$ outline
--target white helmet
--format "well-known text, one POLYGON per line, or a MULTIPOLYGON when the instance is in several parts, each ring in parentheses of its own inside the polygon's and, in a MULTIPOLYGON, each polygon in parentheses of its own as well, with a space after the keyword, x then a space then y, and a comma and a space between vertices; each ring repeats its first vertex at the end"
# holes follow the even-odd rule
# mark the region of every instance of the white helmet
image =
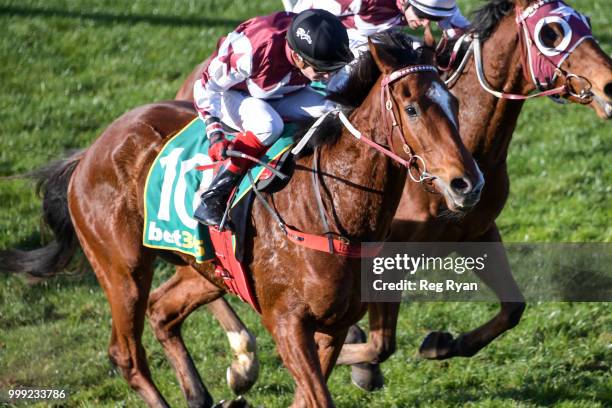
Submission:
POLYGON ((406 0, 406 6, 412 6, 423 14, 430 16, 439 18, 443 18, 448 17, 453 15, 457 9, 456 0, 406 0))

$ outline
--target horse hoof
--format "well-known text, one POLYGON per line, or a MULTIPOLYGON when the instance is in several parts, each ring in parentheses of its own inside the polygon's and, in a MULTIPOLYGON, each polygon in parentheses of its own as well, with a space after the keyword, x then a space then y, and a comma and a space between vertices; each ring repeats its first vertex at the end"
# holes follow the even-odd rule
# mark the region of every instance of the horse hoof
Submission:
POLYGON ((228 400, 230 401, 222 400, 212 408, 255 408, 247 402, 248 401, 241 396, 233 400, 228 400))
POLYGON ((258 377, 259 368, 257 360, 252 360, 243 365, 238 363, 234 363, 229 367, 227 369, 226 378, 228 385, 234 394, 238 396, 242 395, 249 391, 255 383, 258 377))
POLYGON ((379 364, 361 363, 363 364, 355 364, 351 366, 351 379, 353 384, 357 387, 365 391, 370 392, 380 389, 384 386, 384 377, 379 364))
POLYGON ((423 358, 430 359, 440 360, 453 357, 452 352, 455 341, 450 333, 444 332, 430 332, 423 341, 419 349, 419 353, 423 358))

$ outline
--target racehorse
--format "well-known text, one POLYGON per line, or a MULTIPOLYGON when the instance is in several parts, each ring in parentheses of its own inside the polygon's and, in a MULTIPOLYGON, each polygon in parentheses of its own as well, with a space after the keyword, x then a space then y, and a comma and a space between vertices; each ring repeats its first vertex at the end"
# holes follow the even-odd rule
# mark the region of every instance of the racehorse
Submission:
MULTIPOLYGON (((440 197, 428 194, 412 183, 406 184, 392 227, 391 241, 410 242, 501 242, 501 236, 495 222, 507 200, 509 188, 506 160, 512 136, 526 96, 537 90, 534 81, 526 72, 528 63, 527 49, 521 46, 524 33, 517 22, 517 10, 525 10, 542 2, 526 0, 490 0, 473 15, 470 35, 483 43, 479 59, 474 52, 468 54, 462 71, 454 79, 451 91, 460 101, 459 122, 463 141, 478 162, 485 175, 485 186, 481 200, 474 210, 461 219, 440 218, 440 197), (482 65, 483 78, 479 79, 477 63, 482 65)), ((556 82, 550 86, 562 98, 580 104, 590 106, 603 120, 612 117, 612 61, 601 49, 594 39, 587 39, 565 53, 567 57, 559 69, 556 82)), ((361 344, 346 344, 338 360, 342 364, 375 363, 353 371, 353 381, 366 390, 382 386, 382 376, 376 364, 387 359, 395 350, 395 334, 399 303, 369 304, 370 333, 368 342, 361 344)), ((501 302, 500 311, 485 324, 456 338, 445 332, 433 332, 427 335, 419 350, 423 358, 444 359, 459 356, 472 356, 500 335, 518 324, 525 308, 525 302, 501 302)), ((498 295, 502 289, 514 299, 521 299, 522 295, 511 274, 506 260, 506 267, 478 275, 498 295)), ((255 341, 240 321, 231 318, 231 307, 221 298, 214 302, 213 313, 226 325, 232 324, 251 342, 255 341)), ((553 46, 561 44, 569 32, 558 24, 551 24, 541 29, 544 41, 553 46)), ((190 74, 177 95, 177 99, 192 99, 191 90, 200 66, 190 74)), ((506 259, 505 253, 499 253, 496 258, 506 259)), ((362 331, 357 327, 353 327, 355 334, 362 331)), ((575 12, 566 7, 564 13, 575 12)))
MULTIPOLYGON (((413 51, 407 38, 398 34, 383 36, 379 45, 370 44, 371 54, 355 73, 360 106, 351 112, 348 120, 359 132, 329 125, 313 141, 313 151, 296 160, 294 175, 282 190, 254 202, 245 246, 246 262, 254 283, 263 323, 274 338, 281 358, 296 382, 294 406, 325 407, 334 406, 326 382, 350 327, 367 311, 360 299, 360 278, 353 272, 359 264, 360 242, 382 240, 387 234, 408 174, 438 190, 450 210, 466 211, 477 203, 482 187, 482 173, 461 142, 456 120, 456 101, 445 88, 433 65, 432 51, 413 51), (286 229, 274 227, 281 224, 317 234, 330 232, 350 250, 345 254, 314 250, 289 241, 286 229), (316 185, 330 231, 322 230, 321 217, 311 195, 316 185)), ((88 149, 42 171, 43 208, 46 221, 53 229, 57 240, 46 247, 29 252, 9 251, 0 252, 3 268, 48 277, 66 264, 76 246, 76 236, 109 300, 112 318, 109 355, 129 384, 149 406, 167 407, 166 401, 153 383, 141 339, 146 312, 178 378, 189 407, 211 407, 212 401, 181 338, 181 322, 192 310, 225 294, 224 285, 210 264, 197 264, 192 256, 142 246, 144 186, 148 170, 164 144, 197 115, 189 102, 172 101, 141 106, 116 119, 88 149), (177 274, 149 296, 154 260, 157 255, 177 265, 177 274)))
MULTIPOLYGON (((391 241, 438 242, 501 242, 501 235, 494 221, 502 210, 508 197, 509 183, 506 162, 510 141, 525 99, 521 97, 531 94, 536 88, 533 79, 524 74, 528 61, 525 48, 521 48, 522 32, 516 21, 516 10, 524 10, 540 2, 519 0, 515 3, 507 0, 493 0, 474 14, 472 31, 482 42, 482 60, 485 65, 486 83, 478 79, 477 67, 472 60, 451 89, 460 102, 459 119, 463 141, 478 162, 485 175, 485 187, 480 201, 474 209, 461 219, 447 219, 438 216, 439 197, 426 194, 407 183, 392 226, 391 241), (502 90, 504 95, 494 95, 491 90, 502 90)), ((591 37, 582 42, 568 55, 560 69, 556 84, 552 86, 567 100, 589 106, 602 118, 609 119, 612 115, 612 61, 591 37)), ((494 317, 480 327, 455 337, 445 332, 428 333, 419 350, 421 356, 431 359, 445 359, 458 356, 471 357, 497 337, 518 324, 525 307, 525 302, 501 302, 500 310, 494 317)), ((400 304, 384 303, 369 306, 370 336, 368 343, 355 345, 347 344, 339 358, 339 363, 347 364, 384 361, 395 350, 395 324, 400 304)), ((516 300, 522 297, 510 270, 505 253, 499 253, 500 258, 507 264, 499 269, 487 270, 485 275, 474 269, 474 273, 500 297, 503 292, 516 300)), ((560 44, 564 33, 553 23, 546 33, 549 43, 560 44)))

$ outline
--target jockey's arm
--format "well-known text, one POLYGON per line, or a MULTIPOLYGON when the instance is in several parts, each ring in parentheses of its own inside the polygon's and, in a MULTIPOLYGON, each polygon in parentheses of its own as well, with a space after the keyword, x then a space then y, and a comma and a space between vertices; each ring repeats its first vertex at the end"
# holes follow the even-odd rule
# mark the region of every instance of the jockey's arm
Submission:
POLYGON ((455 13, 451 16, 444 19, 438 22, 438 25, 443 32, 450 38, 453 38, 459 35, 467 29, 471 24, 469 20, 465 17, 462 14, 457 6, 455 13))
POLYGON ((246 80, 250 77, 252 68, 252 56, 245 53, 236 54, 232 42, 241 37, 235 37, 232 32, 222 43, 219 47, 218 51, 203 74, 201 80, 197 81, 194 87, 194 101, 200 118, 204 120, 212 116, 222 120, 221 102, 223 93, 238 84, 246 80))

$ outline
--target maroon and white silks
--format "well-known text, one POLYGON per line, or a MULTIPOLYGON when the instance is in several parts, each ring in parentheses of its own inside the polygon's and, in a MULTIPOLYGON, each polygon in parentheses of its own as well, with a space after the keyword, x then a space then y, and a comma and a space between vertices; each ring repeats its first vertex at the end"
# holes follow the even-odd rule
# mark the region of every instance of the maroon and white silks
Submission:
POLYGON ((270 15, 252 18, 243 23, 225 37, 219 40, 217 48, 205 67, 201 77, 194 85, 194 95, 195 105, 201 118, 216 116, 231 127, 241 131, 252 131, 262 143, 270 146, 283 131, 283 119, 298 121, 319 116, 328 110, 328 104, 321 95, 306 87, 310 82, 292 62, 290 51, 286 39, 286 34, 295 13, 278 12, 270 15))
POLYGON ((203 72, 201 79, 207 97, 202 98, 197 107, 204 117, 209 115, 220 116, 220 100, 222 92, 229 89, 243 91, 254 97, 262 99, 277 98, 301 88, 310 82, 291 61, 290 52, 285 39, 288 28, 295 14, 286 12, 279 12, 270 15, 252 18, 239 25, 236 29, 220 40, 217 48, 203 72))
MULTIPOLYGON (((367 44, 367 37, 371 35, 399 27, 403 27, 407 25, 404 15, 403 8, 404 0, 298 0, 292 11, 297 12, 312 8, 324 9, 339 17, 347 29, 351 50, 367 44)), ((439 27, 452 37, 456 32, 467 28, 470 23, 460 12, 458 8, 453 15, 438 22, 439 27)))

